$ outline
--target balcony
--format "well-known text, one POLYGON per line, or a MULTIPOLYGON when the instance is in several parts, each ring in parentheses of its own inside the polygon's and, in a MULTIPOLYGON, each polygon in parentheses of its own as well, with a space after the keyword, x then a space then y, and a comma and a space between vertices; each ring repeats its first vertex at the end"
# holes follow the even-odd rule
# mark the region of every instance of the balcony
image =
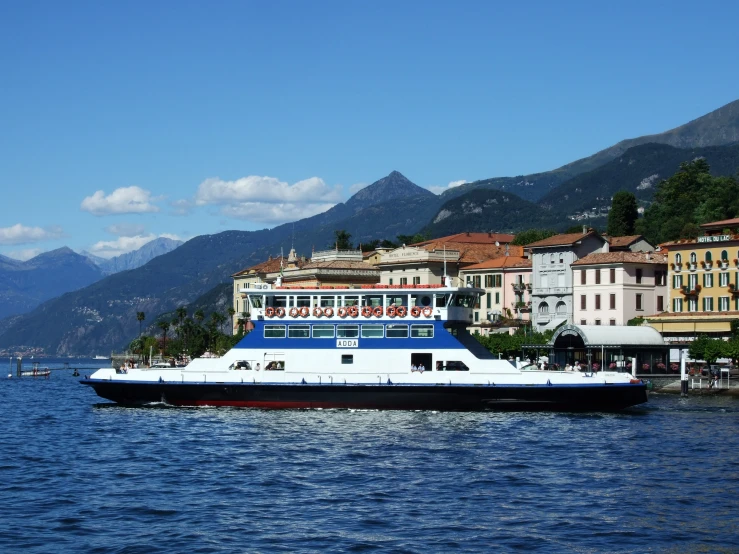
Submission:
POLYGON ((532 294, 539 296, 550 295, 556 295, 563 294, 567 295, 572 294, 572 287, 541 287, 533 290, 532 294))
POLYGON ((520 313, 530 313, 531 311, 531 301, 527 301, 529 302, 513 302, 511 303, 514 310, 520 313))
POLYGON ((513 290, 517 292, 530 291, 531 289, 531 283, 519 282, 513 282, 512 285, 513 290))
POLYGON ((701 285, 696 285, 695 288, 689 288, 689 286, 682 286, 681 289, 682 294, 686 296, 698 296, 702 288, 701 285))

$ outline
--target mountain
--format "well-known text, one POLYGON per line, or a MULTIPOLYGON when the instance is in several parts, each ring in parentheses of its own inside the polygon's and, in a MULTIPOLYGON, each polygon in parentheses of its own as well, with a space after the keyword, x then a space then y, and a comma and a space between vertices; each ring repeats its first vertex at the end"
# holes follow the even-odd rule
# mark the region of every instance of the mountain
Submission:
POLYGON ((91 260, 102 270, 104 275, 108 275, 122 271, 133 269, 140 267, 152 259, 156 257, 171 251, 183 244, 184 242, 164 237, 160 237, 145 244, 138 249, 109 259, 101 258, 87 252, 81 253, 91 260))
POLYGON ((24 262, 0 256, 0 318, 28 312, 44 301, 67 292, 82 288, 100 279, 103 275, 100 269, 86 258, 65 247, 44 253, 24 262))
POLYGON ((662 133, 625 140, 585 158, 573 162, 551 171, 515 177, 499 177, 475 181, 445 191, 442 196, 445 201, 463 194, 475 188, 484 188, 502 190, 515 193, 525 199, 533 201, 539 200, 559 185, 578 175, 593 170, 621 156, 632 147, 648 143, 666 144, 678 148, 691 148, 724 145, 739 141, 739 99, 712 112, 671 130, 662 133))
POLYGON ((315 216, 267 230, 253 231, 232 231, 195 237, 174 250, 155 258, 138 268, 113 274, 81 290, 65 294, 41 305, 32 312, 0 322, 0 348, 14 348, 24 345, 43 347, 46 353, 59 355, 84 354, 121 349, 138 333, 137 310, 146 313, 146 324, 150 326, 158 315, 191 303, 218 285, 229 282, 232 274, 282 251, 287 252, 293 244, 299 254, 309 256, 312 249, 320 250, 333 247, 334 230, 344 229, 351 233, 353 242, 392 237, 398 234, 415 234, 438 210, 440 198, 415 185, 396 171, 359 192, 346 202, 315 216))

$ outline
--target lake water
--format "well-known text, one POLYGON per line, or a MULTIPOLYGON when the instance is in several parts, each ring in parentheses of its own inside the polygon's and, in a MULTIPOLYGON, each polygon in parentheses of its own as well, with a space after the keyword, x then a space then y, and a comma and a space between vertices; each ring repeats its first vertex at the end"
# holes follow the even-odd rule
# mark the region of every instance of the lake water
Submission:
MULTIPOLYGON (((227 409, 121 408, 100 399, 67 371, 55 371, 49 379, 5 378, 1 383, 0 428, 0 552, 35 552, 396 552, 400 553, 537 551, 542 552, 739 552, 739 400, 720 397, 682 399, 676 396, 652 394, 649 404, 620 414, 462 413, 345 411, 272 411, 227 409)), ((100 362, 69 361, 89 375, 100 362)))

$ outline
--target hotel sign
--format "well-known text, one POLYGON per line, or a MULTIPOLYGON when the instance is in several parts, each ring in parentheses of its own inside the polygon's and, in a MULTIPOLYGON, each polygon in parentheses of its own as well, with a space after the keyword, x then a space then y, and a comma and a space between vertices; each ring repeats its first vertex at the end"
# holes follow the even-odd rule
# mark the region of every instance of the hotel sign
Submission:
POLYGON ((697 241, 700 243, 718 242, 731 240, 731 235, 722 235, 708 236, 698 237, 697 241))

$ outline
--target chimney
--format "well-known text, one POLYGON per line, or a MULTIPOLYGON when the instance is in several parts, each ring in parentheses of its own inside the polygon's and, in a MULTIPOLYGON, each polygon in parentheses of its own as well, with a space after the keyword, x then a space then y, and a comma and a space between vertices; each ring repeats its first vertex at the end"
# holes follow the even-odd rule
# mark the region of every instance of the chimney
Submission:
POLYGON ((470 232, 468 232, 470 231, 466 232, 466 236, 469 237, 470 236, 470 232))
POLYGON ((648 250, 646 253, 646 259, 648 262, 651 258, 651 254, 648 250))
POLYGON ((588 229, 586 225, 583 225, 582 228, 582 234, 585 235, 588 233, 588 229))

